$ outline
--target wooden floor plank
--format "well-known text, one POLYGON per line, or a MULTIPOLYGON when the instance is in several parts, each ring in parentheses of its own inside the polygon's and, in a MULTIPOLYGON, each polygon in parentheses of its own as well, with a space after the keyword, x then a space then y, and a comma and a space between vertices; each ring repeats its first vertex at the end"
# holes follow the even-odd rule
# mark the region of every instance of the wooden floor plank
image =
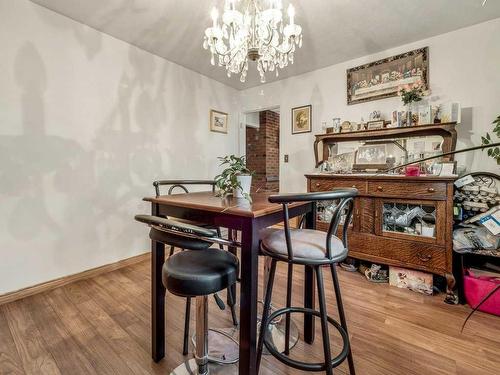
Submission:
POLYGON ((81 346, 87 348, 92 360, 93 365, 96 369, 96 373, 101 374, 116 374, 117 371, 121 374, 132 374, 132 371, 127 367, 116 353, 89 322, 94 316, 83 316, 80 312, 65 295, 63 288, 58 288, 45 294, 51 306, 57 313, 58 317, 67 330, 78 343, 81 346))
POLYGON ((32 317, 41 334, 47 350, 52 354, 62 374, 72 373, 76 375, 80 374, 83 375, 96 372, 96 368, 93 365, 86 348, 78 344, 72 336, 63 325, 43 294, 39 294, 28 298, 32 317))
POLYGON ((80 288, 64 288, 69 300, 73 303, 83 316, 92 316, 90 323, 103 338, 108 345, 113 348, 119 357, 131 370, 133 374, 140 375, 148 375, 149 369, 143 367, 141 364, 147 363, 150 357, 149 352, 145 351, 130 337, 126 331, 122 329, 118 323, 114 320, 99 306, 91 295, 80 285, 76 285, 80 288), (88 298, 81 299, 80 291, 85 291, 88 298))
POLYGON ((29 299, 24 299, 13 303, 5 305, 4 312, 16 347, 24 369, 27 374, 44 374, 57 375, 61 373, 54 359, 47 349, 41 335, 39 330, 31 316, 27 307, 29 299))
MULTIPOLYGON (((181 354, 185 299, 167 294, 166 339, 169 349, 164 360, 156 365, 150 358, 150 269, 148 260, 128 267, 69 285, 0 307, 0 374, 142 374, 167 374, 185 358, 181 354)), ((462 334, 460 328, 470 309, 466 306, 452 306, 444 304, 442 295, 430 297, 384 285, 369 283, 361 274, 339 271, 341 285, 357 372, 362 375, 387 375, 391 374, 420 375, 487 375, 500 374, 500 318, 479 312, 471 319, 462 334)), ((316 323, 317 341, 311 346, 300 341, 292 351, 294 358, 311 361, 322 361, 320 325, 316 323)), ((261 375, 307 374, 287 367, 271 357, 265 355, 261 375)), ((211 297, 209 305, 209 326, 214 327, 230 327, 231 323, 229 311, 220 311, 211 297)), ((286 269, 280 266, 277 273, 273 303, 279 307, 285 301, 286 269)), ((303 271, 298 267, 293 284, 293 303, 300 305, 302 300, 303 271)), ((325 283, 329 313, 338 318, 331 279, 325 271, 325 283)), ((337 375, 349 374, 345 363, 336 370, 337 375)), ((332 334, 331 341, 333 347, 338 348, 338 336, 332 334)), ((301 328, 302 316, 294 316, 297 325, 301 328)), ((191 317, 192 332, 194 332, 194 313, 191 317)))
POLYGON ((5 306, 0 306, 0 374, 9 374, 16 375, 24 373, 21 362, 15 343, 13 339, 6 319, 5 306))

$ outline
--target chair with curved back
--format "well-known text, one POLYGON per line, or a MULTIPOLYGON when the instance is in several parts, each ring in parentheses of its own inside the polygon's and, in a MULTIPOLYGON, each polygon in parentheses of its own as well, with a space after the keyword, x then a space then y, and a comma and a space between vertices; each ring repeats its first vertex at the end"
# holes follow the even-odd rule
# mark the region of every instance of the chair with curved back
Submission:
POLYGON ((283 205, 284 229, 279 230, 271 228, 265 231, 261 236, 261 253, 271 258, 270 272, 265 295, 264 308, 258 344, 257 361, 259 367, 264 345, 273 356, 288 366, 305 371, 324 371, 329 375, 333 375, 333 368, 337 366, 347 358, 351 375, 355 374, 354 364, 348 334, 346 321, 336 269, 336 264, 344 260, 348 254, 348 246, 347 237, 349 223, 352 217, 354 197, 359 193, 356 189, 341 189, 331 191, 300 194, 273 195, 268 198, 271 203, 279 203, 283 205), (300 313, 320 317, 323 342, 324 363, 307 363, 290 358, 289 327, 286 331, 285 349, 283 353, 277 350, 267 332, 270 323, 285 314, 286 326, 290 326, 290 313, 300 313), (327 233, 321 231, 308 229, 290 229, 289 224, 288 204, 295 202, 304 202, 337 201, 327 233), (319 305, 319 311, 307 308, 291 306, 293 265, 307 265, 313 268, 316 277, 319 305), (284 262, 288 264, 286 306, 270 314, 273 287, 277 262, 284 262), (340 323, 336 321, 327 314, 322 270, 324 266, 328 266, 331 272, 339 315, 340 323), (333 358, 331 352, 328 327, 329 323, 339 332, 343 343, 340 353, 333 358), (336 235, 343 218, 342 240, 336 235))
MULTIPOLYGON (((174 179, 170 180, 158 180, 153 182, 156 197, 162 196, 161 187, 169 187, 165 194, 171 195, 176 193, 176 190, 180 190, 184 193, 190 193, 188 187, 193 186, 206 187, 210 187, 213 193, 215 190, 215 180, 187 180, 174 179)), ((189 346, 189 322, 191 310, 191 298, 187 297, 186 301, 184 330, 183 343, 183 355, 188 354, 189 346)), ((167 217, 177 222, 200 227, 214 231, 220 239, 222 237, 220 228, 209 224, 179 218, 175 218, 167 217)), ((231 291, 228 295, 227 302, 230 308, 234 326, 238 326, 238 322, 235 303, 236 294, 234 285, 232 286, 231 291)), ((223 311, 225 308, 224 302, 215 292, 214 297, 218 305, 223 311)), ((184 248, 170 244, 170 251, 169 256, 173 255, 176 248, 182 249, 184 248)), ((230 246, 227 248, 234 254, 235 252, 234 247, 230 246)), ((229 233, 229 241, 232 242, 231 231, 229 233)), ((219 242, 219 248, 223 250, 223 245, 219 242)), ((158 239, 159 242, 165 243, 165 242, 158 239)))
POLYGON ((213 243, 234 246, 238 244, 219 238, 213 230, 185 223, 150 215, 136 215, 134 219, 150 226, 150 237, 159 240, 168 245, 178 247, 186 250, 174 254, 166 259, 162 271, 162 280, 165 287, 172 294, 187 298, 196 298, 196 340, 195 358, 187 361, 180 365, 172 371, 170 375, 192 374, 207 375, 210 370, 211 375, 237 373, 237 366, 232 362, 214 364, 210 362, 208 347, 209 343, 208 337, 208 296, 225 289, 231 294, 231 288, 237 281, 239 265, 238 258, 230 252, 216 248, 210 248, 213 243))

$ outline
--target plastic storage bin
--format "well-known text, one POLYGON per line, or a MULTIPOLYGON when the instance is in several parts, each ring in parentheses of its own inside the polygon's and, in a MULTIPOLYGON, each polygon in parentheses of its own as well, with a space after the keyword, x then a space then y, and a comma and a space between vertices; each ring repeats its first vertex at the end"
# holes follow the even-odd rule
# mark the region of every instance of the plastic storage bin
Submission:
MULTIPOLYGON (((464 276, 464 292, 466 301, 473 309, 477 306, 487 294, 491 292, 496 286, 500 284, 500 279, 494 277, 484 276, 475 276, 471 270, 466 270, 464 276)), ((500 316, 500 289, 499 289, 488 298, 478 309, 480 311, 500 316)))

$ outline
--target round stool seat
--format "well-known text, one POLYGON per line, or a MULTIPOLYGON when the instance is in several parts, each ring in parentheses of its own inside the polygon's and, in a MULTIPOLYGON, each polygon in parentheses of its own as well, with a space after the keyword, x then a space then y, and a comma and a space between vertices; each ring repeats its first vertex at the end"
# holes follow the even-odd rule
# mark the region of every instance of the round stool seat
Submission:
POLYGON ((237 282, 238 270, 238 259, 232 254, 226 251, 212 248, 200 251, 186 251, 178 253, 168 258, 163 267, 162 274, 163 283, 169 292, 180 296, 184 296, 188 297, 209 295, 220 291, 237 282))

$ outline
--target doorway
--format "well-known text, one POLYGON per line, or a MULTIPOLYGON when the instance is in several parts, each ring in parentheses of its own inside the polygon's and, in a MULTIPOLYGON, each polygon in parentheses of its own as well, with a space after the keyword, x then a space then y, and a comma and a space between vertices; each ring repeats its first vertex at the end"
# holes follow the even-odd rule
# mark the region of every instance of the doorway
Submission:
POLYGON ((246 138, 245 152, 247 160, 247 167, 255 172, 252 182, 252 191, 258 191, 279 192, 279 170, 280 158, 279 147, 280 143, 279 139, 280 127, 280 112, 279 107, 260 111, 245 113, 245 140, 246 138))

